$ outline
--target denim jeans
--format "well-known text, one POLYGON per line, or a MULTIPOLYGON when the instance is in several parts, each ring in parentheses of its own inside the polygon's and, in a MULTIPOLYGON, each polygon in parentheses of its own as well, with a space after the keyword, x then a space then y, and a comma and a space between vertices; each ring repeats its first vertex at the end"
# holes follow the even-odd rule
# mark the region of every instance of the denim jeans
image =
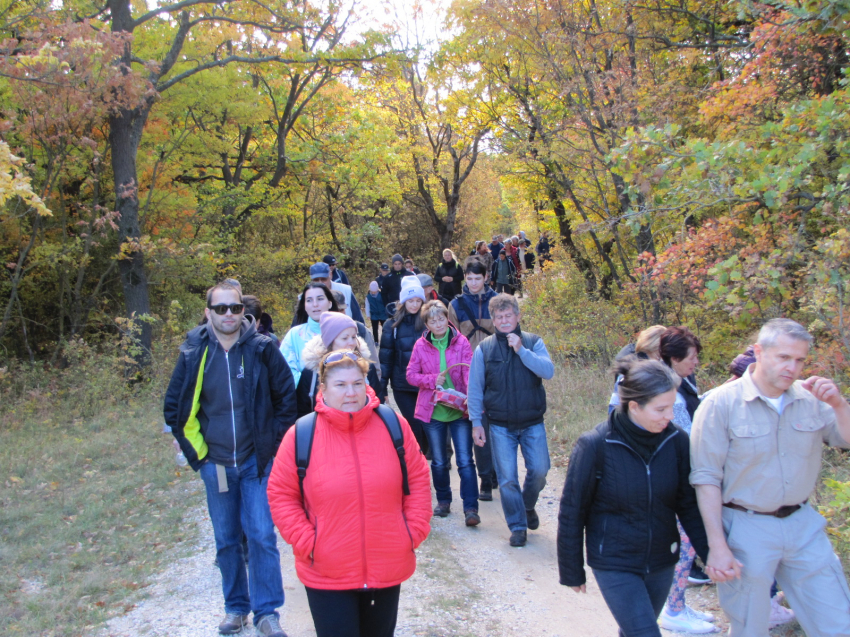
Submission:
POLYGON ((675 565, 646 574, 638 574, 626 572, 593 569, 593 573, 604 599, 620 628, 619 633, 620 637, 662 637, 657 621, 669 593, 674 574, 675 565))
POLYGON ((542 423, 521 429, 511 429, 490 423, 490 439, 493 461, 499 484, 500 498, 508 527, 512 531, 527 530, 527 520, 526 511, 534 508, 540 492, 546 484, 546 477, 550 464, 545 427, 542 423), (522 490, 520 490, 518 475, 517 447, 519 447, 525 462, 526 474, 522 490))
POLYGON ((255 625, 262 617, 273 614, 277 616, 276 608, 283 606, 284 596, 277 540, 267 497, 267 480, 273 464, 269 462, 262 480, 258 479, 255 453, 237 467, 225 467, 228 490, 220 493, 216 465, 208 461, 201 466, 200 473, 206 488, 208 508, 213 527, 226 612, 246 615, 253 611, 255 625), (250 569, 247 569, 242 549, 242 531, 247 537, 250 556, 250 569))
POLYGON ((438 502, 444 503, 452 501, 448 464, 449 460, 446 451, 447 436, 450 431, 456 453, 456 460, 460 482, 460 492, 464 510, 478 510, 478 487, 474 462, 472 455, 472 426, 469 420, 462 418, 451 422, 444 422, 433 420, 425 424, 425 432, 428 438, 432 454, 431 471, 438 502))

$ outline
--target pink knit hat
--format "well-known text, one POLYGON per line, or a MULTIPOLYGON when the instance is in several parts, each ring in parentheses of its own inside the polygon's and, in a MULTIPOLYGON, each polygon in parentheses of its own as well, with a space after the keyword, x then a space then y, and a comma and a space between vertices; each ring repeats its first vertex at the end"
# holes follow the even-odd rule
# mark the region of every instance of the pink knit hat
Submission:
POLYGON ((320 328, 322 341, 326 348, 330 348, 335 340, 346 328, 357 327, 355 321, 343 313, 329 311, 322 314, 320 318, 320 328))

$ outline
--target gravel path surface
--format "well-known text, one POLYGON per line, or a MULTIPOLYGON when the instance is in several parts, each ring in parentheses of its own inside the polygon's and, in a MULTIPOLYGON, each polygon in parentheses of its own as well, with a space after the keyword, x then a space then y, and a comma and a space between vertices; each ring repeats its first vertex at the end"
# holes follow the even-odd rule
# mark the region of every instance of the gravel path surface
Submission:
MULTIPOLYGON (((526 548, 511 548, 498 494, 495 490, 493 502, 480 502, 481 525, 476 528, 465 528, 460 505, 458 477, 453 471, 454 509, 447 519, 433 518, 431 535, 417 551, 418 567, 414 576, 403 584, 397 637, 489 636, 500 637, 614 637, 618 630, 594 581, 588 581, 588 595, 579 595, 558 584, 555 541, 558 503, 564 479, 564 470, 553 468, 539 502, 540 530, 530 532, 526 548)), ((214 542, 200 479, 187 485, 187 502, 194 497, 199 505, 186 516, 185 525, 196 525, 199 531, 195 544, 176 547, 181 553, 146 591, 146 595, 128 614, 109 620, 99 637, 216 637, 223 606, 219 573, 214 564, 214 542)), ((279 544, 286 602, 281 611, 281 622, 289 637, 315 637, 304 588, 296 578, 291 548, 280 539, 279 544)), ((713 587, 692 587, 688 593, 689 604, 719 616, 718 627, 727 628, 717 602, 713 587)), ((772 635, 800 635, 791 626, 772 631, 772 635)), ((241 634, 253 635, 251 627, 241 634)))

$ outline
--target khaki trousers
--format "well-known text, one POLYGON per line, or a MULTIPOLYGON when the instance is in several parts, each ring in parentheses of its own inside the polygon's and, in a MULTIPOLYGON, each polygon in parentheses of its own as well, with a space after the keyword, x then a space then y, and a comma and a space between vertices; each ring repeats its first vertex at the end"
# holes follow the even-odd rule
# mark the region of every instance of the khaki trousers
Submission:
POLYGON ((723 508, 722 517, 728 545, 735 556, 744 565, 741 579, 718 584, 719 603, 731 621, 730 637, 767 637, 769 633, 770 587, 775 577, 808 637, 850 637, 850 594, 840 561, 835 554, 824 530, 827 522, 807 503, 799 511, 782 519, 723 508))

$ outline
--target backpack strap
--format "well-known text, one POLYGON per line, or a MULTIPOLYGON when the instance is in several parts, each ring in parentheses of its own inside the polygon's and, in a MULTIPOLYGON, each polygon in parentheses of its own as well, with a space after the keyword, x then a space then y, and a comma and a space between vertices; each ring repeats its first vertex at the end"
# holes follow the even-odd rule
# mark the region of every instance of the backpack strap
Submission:
POLYGON ((492 332, 480 326, 477 321, 475 315, 474 311, 471 311, 466 295, 462 295, 460 301, 464 303, 469 319, 473 326, 473 330, 466 338, 470 338, 475 332, 480 331, 484 332, 487 336, 492 335, 492 332))
POLYGON ((408 478, 408 470, 405 456, 404 439, 399 420, 394 410, 388 406, 381 404, 376 410, 379 416, 384 423, 390 435, 399 459, 402 475, 402 487, 404 495, 409 496, 410 492, 408 478))
POLYGON ((295 423, 295 448, 296 464, 302 503, 307 520, 309 520, 309 514, 307 510, 304 491, 304 480, 309 465, 317 418, 317 414, 314 412, 298 419, 295 423))

